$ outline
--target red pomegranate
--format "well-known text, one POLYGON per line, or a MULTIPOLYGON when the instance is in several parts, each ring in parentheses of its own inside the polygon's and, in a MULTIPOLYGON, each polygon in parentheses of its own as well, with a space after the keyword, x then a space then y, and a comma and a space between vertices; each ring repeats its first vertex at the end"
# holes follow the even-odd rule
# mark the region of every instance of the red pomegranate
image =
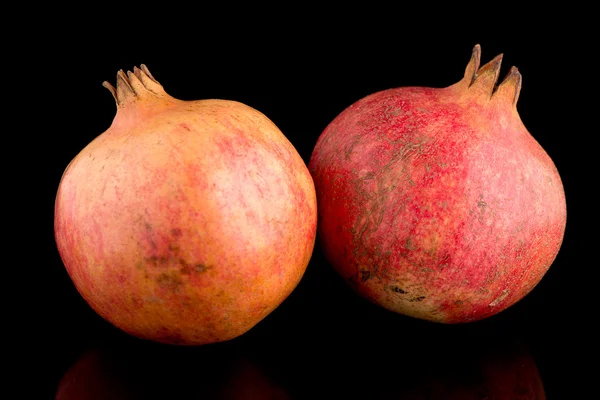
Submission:
POLYGON ((144 65, 129 73, 118 72, 116 88, 105 82, 116 100, 117 113, 110 127, 85 147, 68 165, 60 182, 55 205, 55 238, 61 258, 78 291, 94 310, 112 324, 134 336, 164 343, 198 345, 229 340, 246 332, 276 308, 297 286, 311 257, 316 235, 316 198, 312 179, 304 162, 294 147, 272 121, 255 109, 238 102, 226 100, 182 101, 169 96, 144 65))
POLYGON ((498 56, 480 68, 480 46, 476 44, 463 79, 447 88, 409 87, 395 88, 374 93, 349 106, 329 124, 318 139, 309 164, 317 192, 319 219, 319 239, 326 256, 336 270, 360 295, 384 308, 413 317, 445 323, 455 323, 479 320, 494 315, 519 301, 537 285, 559 253, 566 225, 566 201, 561 179, 552 160, 523 124, 516 107, 521 87, 521 75, 514 66, 500 84, 496 85, 502 57, 498 56))

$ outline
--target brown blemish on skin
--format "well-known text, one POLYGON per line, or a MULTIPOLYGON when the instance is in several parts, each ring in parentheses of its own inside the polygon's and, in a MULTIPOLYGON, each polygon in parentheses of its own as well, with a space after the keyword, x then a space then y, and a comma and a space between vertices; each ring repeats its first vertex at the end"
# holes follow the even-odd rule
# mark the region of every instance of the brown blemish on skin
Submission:
POLYGON ((418 302, 422 301, 427 297, 423 296, 418 296, 420 297, 416 297, 408 300, 410 302, 418 302))
POLYGON ((162 287, 170 291, 175 292, 179 291, 180 287, 183 285, 183 281, 178 274, 170 273, 161 273, 156 279, 156 281, 160 287, 162 287))
POLYGON ((412 243, 412 238, 410 237, 406 239, 404 247, 408 250, 416 250, 416 246, 412 243))
POLYGON ((349 159, 352 153, 355 146, 357 145, 361 138, 360 136, 355 136, 354 140, 347 145, 345 149, 345 158, 348 159, 349 159))
POLYGON ((201 273, 206 271, 212 268, 211 266, 206 265, 202 263, 198 263, 192 264, 188 263, 183 259, 179 259, 179 263, 181 266, 180 270, 181 274, 188 275, 192 274, 193 273, 201 273))
POLYGON ((391 286, 390 288, 393 292, 401 294, 405 294, 408 292, 404 290, 397 286, 391 286))
POLYGON ((375 178, 376 176, 377 175, 373 172, 367 172, 365 175, 359 178, 359 181, 370 180, 375 178))
POLYGON ((491 307, 493 307, 497 305, 503 300, 507 297, 510 292, 510 290, 508 289, 504 289, 501 294, 488 305, 491 307))
POLYGON ((400 115, 402 111, 399 107, 391 106, 387 106, 384 110, 384 115, 388 117, 392 116, 393 117, 400 115))
POLYGON ((370 278, 371 274, 369 270, 365 269, 362 269, 360 272, 361 277, 360 280, 361 282, 365 282, 366 281, 370 278))
POLYGON ((163 256, 158 256, 152 255, 154 256, 147 257, 145 260, 149 263, 156 267, 164 266, 169 263, 170 260, 171 262, 171 257, 163 256))

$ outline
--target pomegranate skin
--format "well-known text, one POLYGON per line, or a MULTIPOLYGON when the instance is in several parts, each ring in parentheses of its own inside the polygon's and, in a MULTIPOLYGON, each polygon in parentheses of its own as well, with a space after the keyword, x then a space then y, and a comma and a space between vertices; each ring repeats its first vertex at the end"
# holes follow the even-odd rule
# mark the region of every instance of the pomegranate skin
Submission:
POLYGON ((294 147, 271 120, 257 110, 238 102, 225 100, 182 101, 169 96, 144 65, 126 74, 119 70, 116 88, 105 82, 117 102, 117 113, 110 127, 91 142, 70 162, 61 179, 55 202, 55 240, 64 265, 77 290, 97 313, 115 326, 136 337, 169 344, 198 345, 226 341, 245 333, 276 308, 297 287, 311 257, 316 236, 317 208, 314 186, 306 165, 294 147))
POLYGON ((480 46, 476 44, 462 80, 446 88, 404 87, 380 91, 367 96, 342 111, 324 130, 316 143, 309 165, 317 193, 319 217, 318 238, 326 257, 339 274, 364 298, 391 311, 421 319, 445 323, 459 323, 480 320, 498 313, 519 301, 537 285, 554 261, 562 244, 566 223, 566 201, 561 179, 553 161, 527 130, 519 116, 516 106, 521 87, 521 75, 514 66, 500 84, 496 86, 502 54, 480 68, 480 46))

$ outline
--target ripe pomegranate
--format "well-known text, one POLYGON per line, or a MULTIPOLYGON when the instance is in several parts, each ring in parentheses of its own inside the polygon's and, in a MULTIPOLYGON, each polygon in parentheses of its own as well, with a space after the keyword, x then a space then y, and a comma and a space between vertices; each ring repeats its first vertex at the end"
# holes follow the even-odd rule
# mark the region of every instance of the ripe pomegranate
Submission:
POLYGON ((225 100, 182 101, 168 95, 143 64, 132 72, 118 71, 116 88, 105 82, 117 102, 117 113, 110 127, 85 147, 68 165, 60 182, 55 202, 55 237, 60 256, 77 290, 96 312, 117 327, 136 337, 164 343, 198 345, 229 340, 246 332, 276 308, 294 290, 304 273, 312 253, 316 235, 316 198, 312 179, 302 158, 274 123, 257 110, 238 102, 225 100))
POLYGON ((555 259, 561 246, 566 224, 566 201, 561 179, 552 160, 523 124, 516 107, 521 87, 521 75, 514 66, 500 84, 496 85, 502 58, 501 54, 480 68, 480 46, 476 44, 462 80, 446 88, 404 87, 380 91, 362 98, 340 113, 323 131, 316 144, 309 165, 317 192, 319 219, 319 239, 326 257, 343 278, 363 297, 389 310, 417 318, 445 323, 459 323, 487 318, 518 302, 537 285, 555 259))

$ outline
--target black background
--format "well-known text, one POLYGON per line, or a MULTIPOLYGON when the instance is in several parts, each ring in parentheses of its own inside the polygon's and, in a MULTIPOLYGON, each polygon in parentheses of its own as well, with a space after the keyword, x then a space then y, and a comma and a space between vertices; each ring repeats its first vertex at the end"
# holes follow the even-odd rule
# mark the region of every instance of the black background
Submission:
POLYGON ((415 14, 382 8, 347 15, 295 9, 242 10, 233 19, 226 7, 221 11, 179 9, 167 14, 158 7, 147 15, 131 10, 126 12, 114 4, 111 9, 71 10, 77 17, 49 17, 19 49, 24 72, 18 93, 27 98, 25 146, 35 153, 21 183, 34 193, 27 208, 26 239, 25 261, 16 262, 19 278, 9 289, 16 290, 16 318, 10 329, 22 341, 8 342, 6 351, 20 354, 13 371, 28 384, 19 386, 24 394, 41 392, 41 398, 52 398, 62 375, 90 350, 104 347, 117 360, 106 381, 129 382, 138 390, 164 398, 191 398, 191 391, 204 383, 225 381, 236 360, 243 356, 273 383, 294 398, 376 398, 377 393, 428 384, 427 379, 441 374, 464 384, 474 377, 467 366, 475 357, 517 342, 533 357, 549 399, 587 398, 596 366, 596 335, 591 323, 597 316, 592 276, 599 265, 586 242, 598 234, 585 231, 595 215, 595 201, 588 189, 598 179, 587 164, 597 128, 590 124, 589 98, 594 92, 593 65, 585 45, 592 30, 580 20, 587 10, 545 10, 545 14, 526 17, 509 7, 498 11, 502 17, 496 22, 474 10, 464 10, 465 20, 448 17, 435 22, 423 10, 415 14), (183 100, 218 98, 241 101, 263 112, 282 130, 307 163, 319 134, 333 118, 347 106, 374 91, 401 86, 445 87, 461 79, 473 46, 482 45, 482 64, 503 52, 502 77, 513 64, 522 72, 523 84, 518 109, 526 126, 554 161, 562 177, 567 197, 568 221, 563 246, 554 264, 534 291, 510 309, 484 321, 463 325, 432 324, 389 313, 358 298, 330 268, 317 245, 302 282, 283 304, 248 333, 230 342, 198 348, 180 348, 139 341, 115 329, 93 312, 75 290, 58 255, 53 236, 54 197, 64 168, 83 147, 110 126, 116 110, 111 93, 100 85, 105 79, 114 84, 117 70, 145 64, 170 95, 183 100))

